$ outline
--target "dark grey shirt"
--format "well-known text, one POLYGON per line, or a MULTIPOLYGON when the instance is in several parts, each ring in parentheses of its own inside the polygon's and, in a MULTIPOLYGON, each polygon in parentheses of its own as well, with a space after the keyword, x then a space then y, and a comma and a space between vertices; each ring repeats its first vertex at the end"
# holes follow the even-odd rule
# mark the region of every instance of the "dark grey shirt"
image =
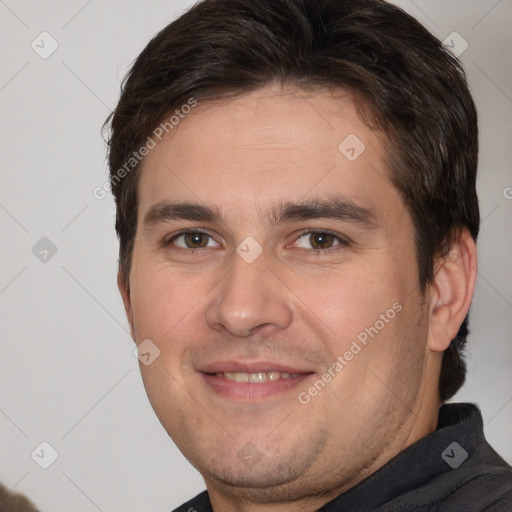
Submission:
MULTIPOLYGON (((321 508, 319 512, 507 512, 512 512, 512 469, 493 449, 484 438, 482 417, 478 408, 471 404, 447 404, 440 408, 438 427, 436 431, 410 446, 365 480, 321 508)), ((195 498, 178 508, 173 512, 213 512, 207 492, 203 492, 195 498)))

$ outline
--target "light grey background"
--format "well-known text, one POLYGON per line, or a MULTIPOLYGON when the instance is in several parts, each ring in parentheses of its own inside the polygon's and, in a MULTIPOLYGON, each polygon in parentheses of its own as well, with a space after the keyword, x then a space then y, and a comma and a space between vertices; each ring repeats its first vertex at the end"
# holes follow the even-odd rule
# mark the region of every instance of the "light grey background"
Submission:
MULTIPOLYGON (((0 43, 3 50, 0 69, 1 147, 0 229, 1 233, 0 302, 3 353, 0 359, 0 481, 28 495, 45 511, 168 511, 204 488, 201 477, 182 457, 160 425, 145 396, 116 283, 117 242, 114 230, 114 208, 111 196, 97 201, 91 192, 107 180, 106 152, 99 128, 118 99, 120 79, 151 37, 193 2, 186 0, 117 1, 96 0, 0 0, 0 43), (30 456, 43 440, 49 442, 60 455, 45 471, 30 456), (45 263, 36 258, 31 249, 43 237, 48 237, 59 251, 45 263), (31 47, 32 40, 47 52, 52 41, 38 37, 43 30, 51 34, 60 47, 44 60, 31 47)), ((472 312, 468 382, 455 399, 478 403, 482 407, 487 438, 508 461, 512 463, 512 346, 509 339, 512 330, 511 227, 512 199, 512 135, 511 0, 404 0, 397 3, 420 20, 442 41, 456 30, 469 44, 462 57, 480 114, 481 142, 479 189, 483 222, 479 243, 480 271, 472 312)), ((52 455, 43 445, 34 457, 40 462, 52 455)), ((454 48, 461 51, 463 42, 455 35, 454 48)))

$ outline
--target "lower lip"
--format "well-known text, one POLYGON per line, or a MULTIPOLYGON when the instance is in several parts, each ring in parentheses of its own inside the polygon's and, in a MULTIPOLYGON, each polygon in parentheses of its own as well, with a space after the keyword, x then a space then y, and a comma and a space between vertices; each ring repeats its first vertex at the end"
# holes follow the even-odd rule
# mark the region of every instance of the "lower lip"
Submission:
POLYGON ((229 380, 223 377, 219 377, 213 374, 201 373, 200 374, 212 390, 218 394, 232 399, 250 401, 258 401, 277 396, 278 395, 304 386, 304 381, 312 376, 312 373, 303 374, 294 378, 280 379, 273 381, 269 381, 262 383, 248 383, 229 380))

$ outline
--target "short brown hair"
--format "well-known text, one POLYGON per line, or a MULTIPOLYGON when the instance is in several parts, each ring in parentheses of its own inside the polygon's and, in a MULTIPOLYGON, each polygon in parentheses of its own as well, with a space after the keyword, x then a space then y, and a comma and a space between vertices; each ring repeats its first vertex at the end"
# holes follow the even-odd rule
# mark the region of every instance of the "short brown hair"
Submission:
MULTIPOLYGON (((434 260, 444 254, 465 227, 476 241, 480 221, 476 187, 478 148, 477 114, 461 64, 420 23, 399 8, 381 0, 203 0, 157 34, 142 52, 123 81, 120 102, 105 124, 111 121, 111 133, 108 141, 111 185, 117 208, 116 228, 120 241, 120 269, 127 286, 137 223, 137 184, 140 167, 138 163, 120 179, 119 171, 165 118, 192 99, 198 102, 241 95, 274 82, 293 84, 301 88, 337 88, 352 92, 362 120, 386 135, 389 144, 387 153, 392 182, 403 198, 414 223, 420 287, 423 292, 434 276, 434 260)), ((466 370, 462 354, 468 332, 466 317, 457 335, 444 355, 439 386, 441 400, 449 399, 463 384, 466 370)))

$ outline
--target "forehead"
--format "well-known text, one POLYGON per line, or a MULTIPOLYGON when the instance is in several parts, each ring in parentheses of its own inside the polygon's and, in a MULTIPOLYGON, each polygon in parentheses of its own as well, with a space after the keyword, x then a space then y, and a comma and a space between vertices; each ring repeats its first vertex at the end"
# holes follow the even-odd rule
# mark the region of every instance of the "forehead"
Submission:
POLYGON ((387 202, 401 201, 390 183, 384 152, 384 137, 379 132, 373 131, 359 119, 352 99, 347 93, 323 91, 311 92, 274 86, 270 86, 233 99, 199 104, 146 156, 139 185, 139 220, 153 204, 166 201, 192 201, 210 205, 238 219, 239 214, 249 218, 251 212, 261 215, 267 205, 308 200, 338 194, 349 197, 364 207, 388 208, 387 202))

